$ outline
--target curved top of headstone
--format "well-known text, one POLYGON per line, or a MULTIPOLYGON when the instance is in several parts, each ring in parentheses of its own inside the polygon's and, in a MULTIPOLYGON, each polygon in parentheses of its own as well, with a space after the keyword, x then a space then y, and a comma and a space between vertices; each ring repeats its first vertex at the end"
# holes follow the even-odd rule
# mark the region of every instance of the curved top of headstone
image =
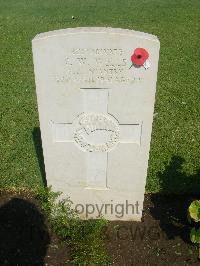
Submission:
POLYGON ((105 33, 112 34, 129 35, 133 35, 138 37, 139 38, 147 39, 152 41, 156 41, 159 42, 157 36, 150 34, 142 32, 126 29, 117 28, 105 27, 78 27, 76 28, 71 28, 56 30, 38 34, 35 37, 32 41, 35 41, 48 38, 51 37, 64 35, 82 33, 105 33))

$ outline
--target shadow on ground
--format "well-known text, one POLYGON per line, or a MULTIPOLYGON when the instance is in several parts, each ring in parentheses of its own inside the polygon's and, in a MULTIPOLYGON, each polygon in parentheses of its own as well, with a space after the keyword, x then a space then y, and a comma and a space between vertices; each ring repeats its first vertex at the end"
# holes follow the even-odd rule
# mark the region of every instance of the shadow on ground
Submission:
POLYGON ((7 198, 3 203, 1 199, 0 214, 0 265, 11 266, 17 265, 24 266, 40 266, 45 265, 43 261, 46 254, 48 245, 50 241, 49 234, 42 215, 37 209, 35 205, 25 200, 20 198, 15 197, 9 200, 7 198))
POLYGON ((46 188, 47 184, 45 169, 43 153, 42 144, 40 128, 39 127, 35 127, 33 130, 32 135, 33 140, 37 156, 38 162, 40 169, 41 174, 44 186, 45 186, 46 188))
POLYGON ((157 176, 159 180, 161 190, 159 191, 165 193, 169 194, 172 193, 181 194, 185 193, 190 194, 199 194, 200 196, 200 169, 196 171, 196 173, 192 175, 187 175, 183 170, 183 166, 185 162, 185 161, 182 157, 178 156, 173 156, 169 165, 166 165, 165 168, 164 172, 158 172, 157 176))
POLYGON ((190 241, 189 238, 189 231, 190 233, 189 223, 187 217, 187 211, 190 204, 193 200, 200 198, 200 169, 193 175, 188 175, 183 172, 183 165, 185 161, 184 159, 178 156, 173 156, 169 165, 165 169, 163 173, 159 172, 158 177, 160 184, 161 189, 161 193, 151 195, 151 201, 153 204, 149 209, 151 214, 153 218, 159 221, 160 226, 165 233, 168 239, 175 239, 177 236, 182 238, 186 242, 190 241), (172 192, 176 191, 176 194, 172 193, 172 192), (171 186, 175 186, 175 188, 171 186))

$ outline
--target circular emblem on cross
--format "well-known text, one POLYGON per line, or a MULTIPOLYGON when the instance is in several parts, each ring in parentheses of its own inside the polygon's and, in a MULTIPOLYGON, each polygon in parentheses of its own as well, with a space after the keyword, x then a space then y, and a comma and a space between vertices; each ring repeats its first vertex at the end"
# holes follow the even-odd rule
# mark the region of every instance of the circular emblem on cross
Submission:
POLYGON ((91 152, 106 152, 110 150, 117 145, 119 141, 120 135, 119 123, 114 117, 108 114, 98 113, 82 113, 77 119, 75 123, 74 140, 77 145, 84 151, 91 152))

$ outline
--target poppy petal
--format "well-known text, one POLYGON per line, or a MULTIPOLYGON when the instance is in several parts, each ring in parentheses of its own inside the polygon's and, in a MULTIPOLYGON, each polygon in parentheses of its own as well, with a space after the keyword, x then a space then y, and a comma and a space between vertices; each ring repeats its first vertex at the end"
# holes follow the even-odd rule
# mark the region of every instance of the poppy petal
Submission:
POLYGON ((133 63, 134 64, 138 66, 142 66, 144 63, 148 58, 149 57, 149 53, 143 48, 136 48, 134 51, 133 55, 131 56, 131 60, 133 63))

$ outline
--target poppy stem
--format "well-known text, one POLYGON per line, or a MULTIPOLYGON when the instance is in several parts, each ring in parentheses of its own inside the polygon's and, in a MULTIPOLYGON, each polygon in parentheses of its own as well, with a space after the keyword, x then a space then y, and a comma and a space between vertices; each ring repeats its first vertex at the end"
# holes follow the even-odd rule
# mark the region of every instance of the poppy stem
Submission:
POLYGON ((128 68, 131 69, 131 66, 132 68, 134 64, 132 62, 132 65, 128 68))

